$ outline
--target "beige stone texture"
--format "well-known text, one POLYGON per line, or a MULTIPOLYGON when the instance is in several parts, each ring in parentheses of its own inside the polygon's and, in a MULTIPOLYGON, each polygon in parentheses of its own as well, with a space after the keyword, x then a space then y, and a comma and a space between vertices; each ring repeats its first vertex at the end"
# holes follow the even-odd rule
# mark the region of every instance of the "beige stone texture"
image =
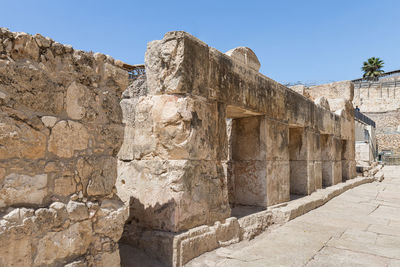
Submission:
POLYGON ((165 264, 179 266, 207 251, 253 237, 274 224, 283 223, 315 208, 353 186, 375 179, 368 177, 334 185, 338 178, 353 179, 354 151, 350 148, 354 141, 354 118, 350 87, 348 99, 334 101, 319 99, 316 103, 259 73, 260 63, 252 50, 241 47, 224 54, 184 32, 168 32, 162 40, 150 42, 145 57, 145 74, 136 78, 128 88, 128 65, 105 55, 76 50, 39 35, 32 36, 24 33, 13 33, 0 28, 0 46, 3 50, 0 65, 0 265, 43 266, 119 266, 118 242, 122 234, 125 241, 155 255, 165 264), (324 144, 335 148, 322 147, 320 134, 331 136, 332 141, 324 144), (289 203, 291 193, 311 195, 289 203), (332 186, 322 191, 313 192, 321 188, 328 179, 332 186), (324 149, 335 157, 323 160, 324 149), (331 171, 324 171, 325 162, 332 163, 331 171), (261 212, 248 215, 248 207, 261 212), (277 211, 272 205, 283 205, 277 211))
MULTIPOLYGON (((309 196, 292 201, 284 205, 276 205, 265 210, 243 215, 239 218, 233 217, 228 219, 223 223, 218 222, 211 226, 200 226, 180 234, 175 234, 159 231, 129 231, 129 236, 125 242, 129 241, 136 246, 134 247, 125 244, 125 250, 122 260, 132 262, 137 255, 136 247, 144 248, 146 255, 155 255, 159 261, 143 255, 137 258, 141 264, 160 265, 164 262, 171 262, 171 266, 203 266, 207 264, 216 266, 210 255, 216 254, 221 257, 229 257, 231 249, 240 248, 254 241, 248 240, 263 238, 265 230, 273 231, 281 225, 323 205, 328 206, 331 200, 337 196, 357 186, 375 181, 375 177, 360 177, 313 193, 309 196), (189 260, 218 247, 214 252, 208 253, 195 259, 188 263, 189 260), (228 246, 226 250, 222 248, 228 246), (241 243, 232 245, 241 241, 241 243)), ((302 241, 306 243, 315 241, 312 237, 317 233, 335 230, 331 233, 335 236, 339 236, 342 232, 338 227, 356 226, 358 224, 347 219, 329 218, 328 225, 321 225, 320 220, 324 220, 325 213, 321 215, 315 223, 303 222, 302 217, 298 218, 301 222, 289 233, 277 235, 272 239, 271 245, 276 238, 289 238, 288 243, 293 242, 293 237, 306 232, 310 233, 302 241)), ((374 210, 374 206, 365 205, 362 210, 351 202, 351 207, 357 210, 357 219, 359 219, 360 211, 366 215, 374 210)), ((344 205, 342 201, 338 203, 333 200, 334 204, 330 206, 330 210, 340 209, 348 209, 349 205, 344 205)), ((263 246, 259 251, 268 252, 263 246)), ((291 259, 294 263, 298 259, 291 259)), ((357 198, 353 200, 358 204, 357 198)), ((368 224, 362 224, 363 228, 368 224)), ((316 248, 315 243, 311 247, 316 248)), ((315 214, 308 217, 313 218, 315 214)))
POLYGON ((85 110, 81 103, 84 100, 82 99, 85 95, 85 91, 87 90, 84 85, 74 82, 67 88, 66 97, 66 110, 68 115, 70 119, 78 120, 83 118, 85 114, 85 110))
POLYGON ((209 224, 227 218, 230 213, 224 176, 224 171, 222 165, 217 165, 213 162, 207 161, 180 160, 164 161, 159 161, 141 160, 143 161, 119 162, 118 173, 118 179, 116 185, 118 193, 122 200, 130 204, 132 222, 138 221, 141 227, 150 227, 160 230, 176 231, 186 230, 198 225, 209 224), (131 179, 135 176, 139 179, 131 179))
POLYGON ((114 60, 108 56, 75 50, 70 46, 61 44, 38 34, 34 36, 24 33, 14 33, 0 27, 0 226, 0 266, 119 266, 118 241, 121 236, 128 211, 116 195, 114 187, 117 175, 117 154, 122 144, 123 134, 122 111, 119 104, 122 92, 128 87, 128 72, 114 64, 114 60), (116 205, 108 205, 108 201, 114 201, 116 205))
POLYGON ((246 47, 237 47, 226 52, 225 54, 229 56, 235 61, 248 67, 256 71, 259 71, 261 65, 256 55, 250 48, 246 47))
POLYGON ((52 132, 50 136, 49 143, 49 152, 53 153, 59 157, 69 158, 73 156, 75 151, 84 150, 88 147, 89 140, 89 136, 87 131, 85 127, 81 124, 77 122, 73 121, 60 121, 53 127, 52 132))
POLYGON ((20 174, 12 173, 6 176, 1 184, 0 195, 0 209, 11 205, 24 204, 42 204, 44 199, 47 194, 47 174, 40 174, 32 176, 20 174))
POLYGON ((16 158, 38 159, 44 157, 46 150, 46 135, 27 124, 16 120, 10 117, 5 116, 6 114, 2 113, 4 114, 0 114, 0 160, 16 158))
POLYGON ((34 259, 34 264, 38 266, 38 265, 45 264, 49 265, 54 263, 58 259, 62 259, 67 257, 80 255, 86 252, 90 244, 92 231, 90 220, 85 222, 79 223, 79 222, 74 224, 66 230, 59 232, 50 232, 46 234, 43 238, 39 240, 37 251, 37 254, 34 259))
POLYGON ((397 111, 388 111, 382 107, 379 111, 381 112, 365 112, 366 117, 367 116, 376 122, 376 137, 379 151, 387 150, 391 150, 395 153, 400 153, 400 133, 398 129, 400 125, 400 113, 397 111))
POLYGON ((314 102, 315 102, 315 104, 320 106, 325 109, 330 111, 330 108, 328 99, 324 96, 320 96, 316 98, 314 102))
POLYGON ((354 97, 354 84, 350 81, 339 81, 341 82, 336 82, 325 84, 320 85, 312 86, 306 89, 306 91, 311 97, 311 98, 316 100, 319 97, 323 96, 327 98, 328 99, 343 98, 347 100, 352 101, 354 97))
POLYGON ((270 229, 251 240, 230 245, 202 255, 185 264, 187 267, 201 266, 341 266, 395 266, 399 261, 398 232, 400 228, 389 226, 399 219, 398 208, 390 209, 385 207, 398 203, 399 199, 386 199, 383 206, 377 202, 375 195, 389 196, 388 189, 397 188, 399 183, 398 167, 384 167, 386 179, 381 183, 373 182, 375 178, 358 178, 315 192, 311 195, 291 202, 285 207, 276 207, 268 211, 264 211, 249 215, 239 219, 240 226, 245 226, 244 220, 248 223, 257 218, 270 218, 270 224, 274 225, 279 218, 278 213, 290 213, 288 222, 280 226, 270 227, 270 229))
POLYGON ((45 126, 50 128, 54 126, 57 121, 57 118, 53 116, 43 116, 41 119, 43 123, 45 126))
MULTIPOLYGON (((128 111, 133 120, 129 122, 125 134, 124 143, 120 153, 120 158, 126 160, 138 160, 142 159, 146 160, 155 158, 177 160, 181 159, 208 160, 215 160, 222 149, 220 146, 218 137, 219 131, 217 123, 218 119, 218 105, 215 103, 208 103, 200 99, 196 99, 177 96, 164 95, 160 96, 139 97, 136 101, 134 107, 128 111)), ((124 100, 123 109, 128 109, 132 107, 125 104, 128 100, 124 100)))
MULTIPOLYGON (((331 104, 330 99, 320 98, 315 103, 309 98, 297 93, 259 73, 256 57, 248 48, 236 48, 226 55, 184 32, 169 32, 160 40, 149 42, 145 56, 145 75, 137 77, 125 92, 121 104, 125 129, 123 146, 119 154, 118 178, 116 185, 119 197, 130 207, 130 216, 125 227, 124 239, 127 243, 141 247, 149 253, 158 252, 158 260, 177 266, 200 252, 214 249, 214 235, 205 230, 201 247, 194 239, 186 244, 189 248, 183 262, 176 260, 175 237, 180 233, 193 235, 211 227, 217 221, 224 223, 230 215, 246 211, 246 206, 260 210, 289 201, 291 194, 309 195, 323 187, 337 184, 342 181, 342 159, 346 167, 346 180, 354 177, 351 168, 355 167, 353 154, 346 149, 346 157, 342 158, 342 140, 351 145, 354 141, 353 87, 350 82, 336 86, 340 96, 331 104), (321 135, 328 135, 332 140, 321 145, 321 135), (322 159, 322 153, 329 154, 333 158, 322 159)), ((297 202, 296 212, 286 212, 281 218, 292 217, 323 204, 324 200, 314 196, 311 203, 297 202)), ((244 228, 253 233, 260 232, 270 224, 266 221, 255 228, 248 225, 244 228)), ((331 190, 328 197, 334 196, 343 189, 331 190)), ((351 182, 342 188, 352 187, 351 182)))

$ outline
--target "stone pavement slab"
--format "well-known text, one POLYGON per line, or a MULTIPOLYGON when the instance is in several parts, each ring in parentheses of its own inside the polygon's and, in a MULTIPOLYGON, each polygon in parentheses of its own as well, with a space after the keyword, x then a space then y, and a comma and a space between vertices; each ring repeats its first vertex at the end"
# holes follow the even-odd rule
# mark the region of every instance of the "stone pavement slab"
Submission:
POLYGON ((386 166, 383 170, 385 174, 385 178, 381 183, 377 182, 361 185, 338 196, 322 206, 303 215, 298 217, 278 228, 269 230, 250 241, 242 242, 204 254, 190 262, 185 266, 323 266, 400 266, 400 167, 386 166))

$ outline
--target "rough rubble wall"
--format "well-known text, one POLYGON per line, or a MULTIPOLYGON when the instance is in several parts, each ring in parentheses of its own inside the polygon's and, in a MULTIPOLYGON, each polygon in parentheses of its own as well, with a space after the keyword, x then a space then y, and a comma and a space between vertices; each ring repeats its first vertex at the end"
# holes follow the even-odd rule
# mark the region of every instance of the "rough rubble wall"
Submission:
POLYGON ((119 266, 119 255, 117 242, 121 236, 127 212, 122 203, 116 195, 114 186, 117 174, 117 155, 123 140, 122 112, 119 103, 120 97, 128 82, 128 75, 110 56, 83 52, 41 36, 10 32, 2 27, 0 33, 0 266, 103 266, 119 266))
POLYGON ((365 113, 374 112, 382 112, 395 111, 400 109, 400 87, 370 87, 372 88, 365 87, 361 88, 357 87, 354 91, 354 105, 359 107, 361 112, 365 113))
MULTIPOLYGON (((355 94, 354 105, 359 106, 361 112, 362 112, 368 116, 376 122, 377 128, 376 132, 379 151, 386 150, 391 150, 398 153, 400 152, 400 87, 375 87, 373 88, 355 88, 355 94)), ((394 80, 395 76, 391 78, 387 78, 382 81, 394 80)))
POLYGON ((391 150, 397 153, 400 153, 400 111, 387 111, 389 112, 373 113, 364 113, 369 117, 376 122, 376 133, 377 143, 380 151, 385 150, 391 150))
POLYGON ((312 100, 314 100, 318 97, 323 96, 328 99, 343 98, 350 100, 352 100, 354 96, 354 86, 352 82, 350 81, 339 81, 341 82, 336 82, 325 84, 308 87, 305 88, 305 94, 308 94, 312 100))

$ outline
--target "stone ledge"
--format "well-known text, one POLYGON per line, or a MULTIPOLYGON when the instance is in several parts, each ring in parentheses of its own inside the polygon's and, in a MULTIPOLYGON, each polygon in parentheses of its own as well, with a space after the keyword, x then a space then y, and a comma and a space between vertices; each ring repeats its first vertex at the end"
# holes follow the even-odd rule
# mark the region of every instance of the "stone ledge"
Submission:
MULTIPOLYGON (((174 234, 174 233, 158 231, 147 231, 146 237, 152 236, 150 243, 154 243, 154 249, 146 247, 147 253, 159 256, 160 248, 158 244, 163 244, 169 248, 165 247, 161 250, 168 251, 172 254, 166 255, 158 259, 164 262, 170 262, 172 266, 183 266, 188 262, 204 253, 242 241, 252 239, 266 230, 279 227, 291 220, 323 205, 333 198, 343 193, 348 190, 363 184, 381 180, 378 176, 358 177, 317 191, 308 196, 284 203, 272 206, 265 210, 247 215, 240 218, 235 217, 231 217, 222 222, 217 221, 214 225, 210 226, 205 225, 197 227, 181 233, 174 234), (164 238, 169 239, 166 243, 164 238)), ((140 246, 140 240, 136 240, 136 245, 140 246)))

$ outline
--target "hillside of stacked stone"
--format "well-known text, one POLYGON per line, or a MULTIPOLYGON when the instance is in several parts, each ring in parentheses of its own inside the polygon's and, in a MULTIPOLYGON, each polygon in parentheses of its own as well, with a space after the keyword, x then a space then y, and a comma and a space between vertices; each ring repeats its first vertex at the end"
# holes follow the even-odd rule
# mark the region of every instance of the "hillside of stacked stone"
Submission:
POLYGON ((122 121, 122 111, 119 104, 122 92, 128 87, 128 73, 120 67, 121 62, 100 53, 90 53, 74 49, 43 36, 12 32, 0 27, 0 266, 86 266, 119 266, 118 243, 128 211, 115 193, 115 183, 117 176, 117 154, 123 142, 124 127, 122 121))
POLYGON ((220 52, 185 32, 169 32, 161 40, 149 42, 145 56, 146 80, 139 85, 147 88, 130 88, 134 92, 147 92, 137 95, 127 92, 122 107, 127 127, 120 155, 117 184, 118 194, 130 207, 130 217, 124 230, 124 241, 144 249, 169 265, 180 266, 200 253, 238 241, 237 218, 231 216, 236 207, 251 206, 264 209, 270 206, 290 201, 291 194, 308 195, 322 187, 336 184, 344 180, 355 177, 354 144, 354 109, 350 99, 338 99, 334 104, 337 108, 335 113, 328 109, 327 101, 318 98, 318 104, 259 73, 253 56, 247 57, 251 50, 242 47, 229 53, 238 55, 233 58, 220 52), (321 138, 330 139, 322 145, 321 138), (322 150, 327 157, 322 159, 322 150))

